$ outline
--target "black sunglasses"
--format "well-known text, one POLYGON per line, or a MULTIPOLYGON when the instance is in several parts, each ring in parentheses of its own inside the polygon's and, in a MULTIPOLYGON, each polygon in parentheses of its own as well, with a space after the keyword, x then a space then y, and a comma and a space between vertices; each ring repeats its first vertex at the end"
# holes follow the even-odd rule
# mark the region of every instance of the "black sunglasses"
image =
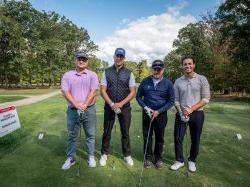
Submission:
POLYGON ((153 68, 154 71, 160 71, 164 68, 153 68))
POLYGON ((89 58, 83 57, 78 57, 77 59, 78 61, 82 61, 86 62, 88 59, 89 58))

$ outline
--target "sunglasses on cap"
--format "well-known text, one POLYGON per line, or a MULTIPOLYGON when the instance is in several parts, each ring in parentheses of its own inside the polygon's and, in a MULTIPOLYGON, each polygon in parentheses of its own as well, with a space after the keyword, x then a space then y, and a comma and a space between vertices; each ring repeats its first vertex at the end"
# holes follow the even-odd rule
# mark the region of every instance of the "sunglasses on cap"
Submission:
POLYGON ((82 61, 86 62, 88 59, 89 58, 83 57, 78 57, 77 59, 78 61, 82 61))

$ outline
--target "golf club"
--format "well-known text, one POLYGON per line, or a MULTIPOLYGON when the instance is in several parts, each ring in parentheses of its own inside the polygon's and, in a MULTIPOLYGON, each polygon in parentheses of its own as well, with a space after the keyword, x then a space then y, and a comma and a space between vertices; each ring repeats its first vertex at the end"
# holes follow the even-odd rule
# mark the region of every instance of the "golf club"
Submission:
POLYGON ((141 186, 142 182, 142 177, 144 169, 144 164, 146 155, 146 151, 147 149, 149 136, 152 124, 153 119, 150 120, 150 121, 148 133, 146 143, 144 154, 143 162, 142 163, 142 167, 139 180, 138 186, 141 186))
MULTIPOLYGON (((113 138, 112 145, 112 149, 113 155, 114 157, 115 151, 114 144, 114 140, 116 136, 116 115, 120 114, 121 113, 121 109, 119 108, 118 108, 114 110, 115 114, 115 119, 113 120, 115 120, 114 124, 115 130, 115 134, 113 138)), ((113 158, 112 166, 112 170, 115 171, 116 170, 115 163, 115 158, 113 158)))
MULTIPOLYGON (((81 137, 82 135, 81 130, 82 132, 81 128, 83 120, 84 111, 78 111, 79 117, 78 122, 77 126, 78 125, 80 132, 79 139, 79 143, 78 141, 79 145, 79 146, 81 150, 81 145, 80 147, 81 143, 81 137)), ((80 174, 80 170, 82 163, 81 155, 79 155, 79 157, 80 163, 78 168, 76 172, 76 174, 79 178, 80 174)))
POLYGON ((188 163, 188 133, 187 135, 188 127, 188 122, 185 123, 186 127, 186 133, 185 131, 186 140, 186 146, 185 144, 186 148, 186 156, 185 154, 186 158, 186 164, 187 162, 186 166, 187 164, 185 174, 188 178, 189 174, 188 163))
MULTIPOLYGON (((113 139, 112 143, 112 147, 113 157, 114 157, 115 154, 115 147, 114 142, 116 135, 116 125, 117 127, 116 122, 116 114, 115 112, 115 116, 114 129, 115 127, 114 132, 115 130, 113 139)), ((112 166, 112 170, 115 171, 116 170, 115 163, 115 158, 114 158, 113 159, 112 166)))

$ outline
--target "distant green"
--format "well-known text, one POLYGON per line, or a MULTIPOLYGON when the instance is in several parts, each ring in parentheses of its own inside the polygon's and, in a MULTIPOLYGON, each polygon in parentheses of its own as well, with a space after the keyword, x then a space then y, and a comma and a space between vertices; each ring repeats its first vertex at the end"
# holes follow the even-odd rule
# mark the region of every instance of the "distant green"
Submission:
POLYGON ((0 98, 3 95, 36 95, 49 93, 55 91, 59 89, 49 88, 45 88, 47 89, 0 89, 0 98))
POLYGON ((0 103, 8 102, 13 101, 14 101, 26 98, 27 97, 19 96, 1 96, 0 94, 0 103))

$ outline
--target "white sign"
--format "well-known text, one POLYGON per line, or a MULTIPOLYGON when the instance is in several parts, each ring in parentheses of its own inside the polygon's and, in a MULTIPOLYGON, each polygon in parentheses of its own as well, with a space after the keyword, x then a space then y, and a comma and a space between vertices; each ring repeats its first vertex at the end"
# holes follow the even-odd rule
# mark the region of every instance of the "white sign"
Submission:
POLYGON ((2 137, 14 131, 19 128, 20 128, 20 123, 16 109, 16 107, 15 106, 11 106, 9 107, 0 109, 0 137, 2 137))

